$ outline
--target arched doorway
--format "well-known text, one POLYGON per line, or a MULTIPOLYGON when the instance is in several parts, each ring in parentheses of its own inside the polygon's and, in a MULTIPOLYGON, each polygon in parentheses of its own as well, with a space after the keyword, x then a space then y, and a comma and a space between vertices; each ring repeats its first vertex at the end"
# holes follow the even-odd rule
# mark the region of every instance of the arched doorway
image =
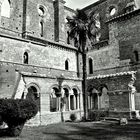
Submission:
POLYGON ((28 92, 26 96, 26 99, 33 100, 35 101, 38 107, 39 112, 40 110, 40 94, 39 90, 36 86, 32 85, 28 87, 28 92))

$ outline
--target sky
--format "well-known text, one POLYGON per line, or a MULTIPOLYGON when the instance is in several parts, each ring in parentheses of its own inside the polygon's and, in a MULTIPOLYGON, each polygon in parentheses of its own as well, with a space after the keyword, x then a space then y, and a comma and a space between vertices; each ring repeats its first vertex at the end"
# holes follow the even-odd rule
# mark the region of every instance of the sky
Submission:
POLYGON ((65 0, 66 2, 66 4, 65 5, 73 9, 79 8, 80 9, 85 7, 99 0, 65 0))

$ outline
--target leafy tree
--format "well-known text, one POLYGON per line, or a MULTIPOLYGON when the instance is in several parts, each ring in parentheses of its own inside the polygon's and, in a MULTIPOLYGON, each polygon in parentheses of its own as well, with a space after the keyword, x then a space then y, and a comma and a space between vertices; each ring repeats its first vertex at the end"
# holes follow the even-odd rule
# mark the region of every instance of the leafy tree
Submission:
POLYGON ((30 119, 36 115, 38 111, 38 108, 36 104, 33 100, 21 99, 0 99, 0 119, 1 125, 3 121, 4 122, 8 125, 8 127, 5 132, 5 134, 0 134, 2 137, 2 135, 19 136, 21 132, 26 121, 30 119))
POLYGON ((87 119, 88 113, 87 101, 86 86, 87 72, 86 61, 86 55, 88 48, 87 44, 89 41, 94 39, 98 33, 99 32, 95 25, 96 25, 96 21, 93 15, 93 12, 92 14, 88 16, 84 11, 77 9, 75 15, 72 17, 67 17, 68 23, 67 23, 69 27, 69 37, 75 41, 75 45, 78 49, 78 52, 82 54, 83 70, 83 80, 82 84, 83 90, 84 108, 84 115, 85 119, 87 119))

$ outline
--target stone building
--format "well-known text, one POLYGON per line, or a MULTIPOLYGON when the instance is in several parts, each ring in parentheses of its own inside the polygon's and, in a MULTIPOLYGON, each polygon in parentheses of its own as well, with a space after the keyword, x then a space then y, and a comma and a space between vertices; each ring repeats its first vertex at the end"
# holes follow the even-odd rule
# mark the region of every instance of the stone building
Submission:
MULTIPOLYGON (((0 0, 0 81, 0 98, 34 98, 39 106, 39 111, 37 116, 27 124, 44 125, 51 123, 59 122, 63 119, 68 120, 71 114, 75 113, 78 119, 82 119, 83 113, 82 79, 82 62, 81 58, 78 54, 78 50, 74 46, 74 41, 69 39, 69 35, 68 28, 66 24, 66 17, 74 15, 75 11, 65 6, 65 2, 61 0, 0 0)), ((139 85, 140 81, 140 71, 139 64, 140 56, 139 52, 140 40, 140 13, 139 6, 140 4, 138 0, 101 0, 82 9, 88 14, 93 14, 93 16, 96 20, 96 26, 100 28, 100 32, 97 36, 95 40, 91 40, 91 45, 87 53, 87 64, 88 76, 87 83, 88 105, 89 110, 96 110, 101 109, 110 111, 110 115, 125 115, 131 117, 131 112, 136 111, 140 109, 140 97, 139 95, 140 89, 139 85)))
POLYGON ((80 71, 77 67, 77 49, 71 45, 67 43, 67 35, 65 19, 68 14, 70 16, 74 14, 73 10, 69 8, 64 6, 65 1, 61 0, 54 0, 56 1, 48 0, 0 0, 0 58, 0 98, 29 98, 33 97, 39 105, 39 111, 37 116, 27 124, 31 123, 35 125, 44 125, 61 121, 62 115, 63 110, 63 114, 64 120, 69 120, 70 114, 75 113, 80 120, 83 111, 82 94, 82 88, 81 79, 78 75, 79 71, 80 71), (61 106, 65 98, 65 103, 63 107, 61 106))
POLYGON ((140 80, 140 71, 139 67, 140 53, 140 39, 139 41, 140 35, 140 10, 139 8, 140 4, 138 0, 120 0, 122 1, 114 0, 101 0, 82 9, 88 14, 92 12, 94 17, 98 17, 97 20, 97 24, 100 29, 100 33, 96 40, 92 44, 91 49, 87 52, 88 76, 87 85, 88 85, 87 89, 88 95, 88 108, 94 110, 98 109, 105 110, 109 110, 109 115, 113 117, 123 117, 121 116, 132 118, 134 113, 130 112, 136 112, 138 118, 139 116, 138 112, 140 108, 140 90, 139 86, 140 80))

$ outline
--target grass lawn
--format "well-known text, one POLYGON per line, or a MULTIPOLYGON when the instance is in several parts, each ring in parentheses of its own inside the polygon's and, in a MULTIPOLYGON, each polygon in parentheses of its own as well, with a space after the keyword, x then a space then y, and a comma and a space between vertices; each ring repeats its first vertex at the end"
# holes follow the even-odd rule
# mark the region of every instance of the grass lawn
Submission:
POLYGON ((0 140, 140 140, 140 124, 131 124, 123 126, 120 126, 120 125, 103 122, 99 122, 94 123, 90 122, 81 122, 79 123, 64 123, 54 124, 46 126, 32 127, 25 127, 20 137, 12 138, 4 137, 0 137, 0 140))

